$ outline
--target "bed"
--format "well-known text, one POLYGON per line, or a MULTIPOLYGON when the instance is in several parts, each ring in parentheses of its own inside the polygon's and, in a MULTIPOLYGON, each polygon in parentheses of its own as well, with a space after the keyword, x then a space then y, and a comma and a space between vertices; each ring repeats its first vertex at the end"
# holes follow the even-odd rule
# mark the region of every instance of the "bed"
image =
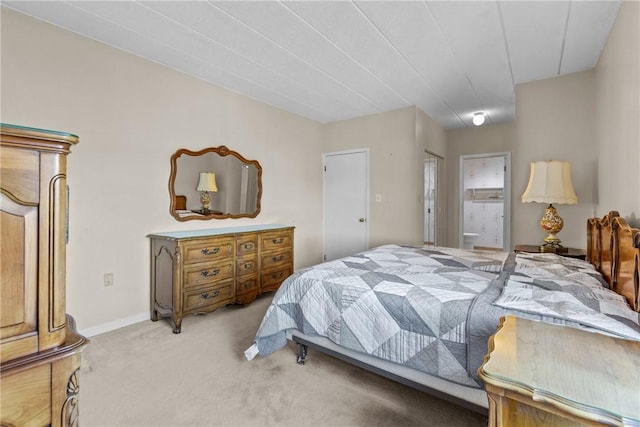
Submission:
POLYGON ((487 352, 489 338, 496 330, 503 316, 511 314, 530 319, 580 328, 633 340, 640 340, 640 295, 639 288, 640 230, 631 228, 616 211, 602 217, 587 220, 587 261, 565 257, 550 253, 536 254, 481 251, 439 247, 415 247, 399 245, 384 245, 361 253, 298 270, 283 283, 275 295, 262 321, 253 344, 244 354, 250 360, 257 355, 266 356, 282 348, 291 340, 299 345, 298 363, 305 363, 308 348, 316 349, 374 372, 482 413, 487 411, 487 398, 477 372, 487 352))

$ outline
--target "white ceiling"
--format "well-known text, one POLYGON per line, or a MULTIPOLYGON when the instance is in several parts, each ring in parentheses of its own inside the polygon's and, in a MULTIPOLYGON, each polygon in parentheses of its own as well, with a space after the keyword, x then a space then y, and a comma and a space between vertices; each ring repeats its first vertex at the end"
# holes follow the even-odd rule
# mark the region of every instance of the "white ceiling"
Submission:
POLYGON ((489 124, 513 122, 515 111, 514 85, 594 68, 616 16, 621 1, 355 1, 31 1, 3 1, 2 5, 85 36, 319 122, 330 122, 415 105, 448 129, 470 127, 473 112, 487 111, 489 124))

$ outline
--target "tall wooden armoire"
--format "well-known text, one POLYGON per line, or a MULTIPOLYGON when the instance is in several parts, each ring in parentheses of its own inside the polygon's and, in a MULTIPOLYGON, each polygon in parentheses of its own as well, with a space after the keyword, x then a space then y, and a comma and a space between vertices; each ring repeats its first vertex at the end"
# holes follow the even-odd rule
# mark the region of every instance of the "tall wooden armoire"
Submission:
POLYGON ((66 312, 65 276, 67 227, 67 195, 66 162, 71 146, 78 142, 78 137, 72 134, 1 124, 0 165, 0 426, 78 426, 78 406, 80 353, 88 341, 76 332, 74 321, 66 312))

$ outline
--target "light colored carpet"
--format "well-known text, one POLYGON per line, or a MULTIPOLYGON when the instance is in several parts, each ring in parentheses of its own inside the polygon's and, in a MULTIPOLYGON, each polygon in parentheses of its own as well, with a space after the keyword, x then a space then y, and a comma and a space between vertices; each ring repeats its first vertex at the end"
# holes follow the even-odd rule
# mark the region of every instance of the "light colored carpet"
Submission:
POLYGON ((487 426, 486 417, 355 367, 310 349, 305 366, 296 364, 296 346, 290 343, 287 347, 265 358, 258 357, 249 363, 242 354, 252 343, 260 321, 273 295, 267 294, 248 306, 225 307, 205 316, 188 316, 183 321, 181 334, 173 334, 169 321, 143 322, 93 337, 83 353, 80 383, 80 420, 83 427, 108 426, 487 426))

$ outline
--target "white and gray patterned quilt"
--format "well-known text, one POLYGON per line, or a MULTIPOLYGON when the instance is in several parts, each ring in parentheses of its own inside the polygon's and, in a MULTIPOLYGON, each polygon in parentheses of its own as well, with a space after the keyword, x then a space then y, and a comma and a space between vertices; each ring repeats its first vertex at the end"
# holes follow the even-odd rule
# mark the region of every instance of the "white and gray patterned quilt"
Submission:
MULTIPOLYGON (((245 353, 250 360, 256 353, 265 356, 286 345, 286 331, 294 329, 310 335, 324 336, 341 346, 415 369, 465 386, 482 387, 476 373, 487 351, 488 338, 496 331, 501 316, 508 314, 571 325, 580 325, 580 319, 530 307, 523 311, 518 305, 527 297, 508 285, 512 283, 534 287, 542 273, 533 266, 532 259, 518 267, 515 254, 485 251, 473 251, 449 248, 386 245, 371 250, 297 271, 285 281, 275 295, 261 323, 253 346, 245 353)), ((589 307, 613 322, 600 329, 620 329, 620 313, 601 302, 606 299, 600 298, 600 305, 589 307)), ((580 273, 596 279, 598 273, 581 271, 580 266, 563 267, 575 270, 577 284, 581 281, 580 273)), ((562 281, 553 291, 576 292, 562 281)), ((634 317, 625 312, 628 327, 633 330, 634 317)), ((547 287, 552 286, 550 280, 542 280, 547 287)), ((640 337, 637 315, 634 322, 640 337)))
POLYGON ((624 338, 640 340, 639 314, 629 309, 624 297, 608 289, 607 284, 591 264, 575 259, 557 256, 553 254, 517 254, 514 272, 509 276, 500 297, 493 303, 498 306, 523 312, 543 315, 576 323, 606 333, 611 333, 624 338))

